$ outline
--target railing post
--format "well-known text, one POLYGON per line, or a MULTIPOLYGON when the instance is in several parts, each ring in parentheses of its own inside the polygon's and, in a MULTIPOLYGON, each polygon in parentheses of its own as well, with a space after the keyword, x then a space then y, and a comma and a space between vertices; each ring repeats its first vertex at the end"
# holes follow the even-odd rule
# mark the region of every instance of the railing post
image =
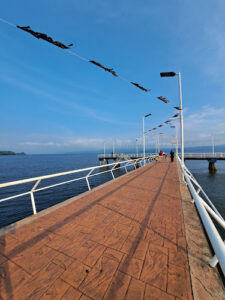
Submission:
POLYGON ((35 214, 37 214, 35 202, 34 196, 33 192, 34 192, 36 188, 39 184, 41 181, 41 179, 38 179, 40 180, 36 180, 38 181, 36 182, 31 190, 30 194, 31 196, 31 200, 33 212, 35 214))
POLYGON ((86 178, 87 185, 90 192, 91 189, 88 178, 93 171, 95 169, 91 169, 91 170, 87 175, 85 178, 86 178))
POLYGON ((111 170, 111 173, 114 180, 115 178, 115 177, 113 173, 113 170, 111 170))
POLYGON ((89 191, 91 190, 90 183, 89 185, 88 177, 86 177, 86 180, 89 191))
MULTIPOLYGON (((218 259, 216 255, 215 254, 209 263, 210 266, 214 268, 217 264, 218 263, 218 259)), ((225 244, 225 239, 224 242, 225 244)))
POLYGON ((33 212, 33 214, 37 214, 36 207, 35 203, 34 196, 33 192, 31 190, 30 196, 31 194, 31 200, 33 212))

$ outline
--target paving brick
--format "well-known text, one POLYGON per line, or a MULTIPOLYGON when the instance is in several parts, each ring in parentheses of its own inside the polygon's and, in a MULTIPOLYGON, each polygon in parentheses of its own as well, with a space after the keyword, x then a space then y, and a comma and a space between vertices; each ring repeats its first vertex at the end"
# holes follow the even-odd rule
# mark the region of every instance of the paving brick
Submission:
POLYGON ((54 257, 58 255, 58 252, 44 245, 40 249, 39 247, 35 247, 29 248, 19 253, 12 258, 12 261, 16 263, 16 264, 20 266, 30 274, 34 274, 40 270, 43 266, 49 264, 54 257))
POLYGON ((164 299, 192 299, 189 269, 186 250, 186 240, 185 236, 177 170, 176 164, 170 164, 167 160, 162 160, 157 164, 152 164, 135 171, 98 189, 94 190, 75 201, 60 207, 46 215, 5 235, 0 238, 0 256, 1 298, 6 299, 24 299, 24 294, 29 299, 77 299, 81 300, 96 299, 164 299))
POLYGON ((62 299, 62 297, 65 293, 70 287, 71 286, 64 281, 59 278, 51 285, 43 295, 41 298, 41 299, 48 300, 46 299, 52 300, 50 299, 58 300, 62 299))
POLYGON ((167 289, 169 293, 174 295, 180 298, 184 299, 188 299, 187 283, 186 282, 185 270, 184 268, 173 265, 170 264, 168 270, 168 289, 167 289))
POLYGON ((119 264, 117 256, 115 260, 115 255, 111 256, 109 252, 108 255, 103 254, 100 258, 96 264, 89 273, 88 275, 82 283, 79 288, 84 294, 91 297, 92 298, 96 299, 100 299, 104 296, 117 269, 119 264))
POLYGON ((140 240, 128 237, 123 246, 121 249, 121 251, 129 255, 130 256, 132 255, 133 257, 138 259, 143 260, 145 259, 146 252, 148 247, 148 242, 144 240, 140 240))
POLYGON ((46 266, 33 276, 26 280, 23 285, 22 284, 20 288, 15 289, 14 296, 13 294, 13 299, 17 299, 19 300, 24 299, 24 295, 26 295, 26 299, 39 299, 46 291, 59 277, 63 272, 64 271, 60 266, 53 264, 55 263, 50 263, 50 264, 46 266))
POLYGON ((130 284, 128 288, 127 294, 125 298, 127 300, 133 300, 140 299, 140 300, 144 299, 145 284, 142 281, 132 278, 130 284))
POLYGON ((1 299, 15 299, 13 298, 15 295, 17 290, 19 290, 23 285, 30 277, 28 274, 14 263, 8 260, 6 261, 0 265, 0 293, 1 299))
POLYGON ((146 284, 145 295, 144 300, 162 300, 175 300, 175 297, 153 286, 146 284))
POLYGON ((0 254, 0 265, 6 261, 8 259, 6 257, 0 254))
POLYGON ((112 300, 112 299, 116 300, 124 299, 131 279, 131 277, 125 274, 118 271, 114 276, 110 285, 104 298, 104 300, 112 300))
POLYGON ((82 245, 73 255, 73 257, 78 259, 79 260, 80 260, 85 264, 91 267, 91 266, 95 265, 96 262, 105 250, 105 247, 90 240, 86 241, 82 244, 82 245))
POLYGON ((82 282, 88 275, 91 269, 90 268, 79 261, 77 260, 75 260, 66 270, 62 275, 61 278, 63 280, 75 288, 78 288, 82 282))
POLYGON ((126 274, 130 275, 135 278, 138 279, 139 279, 141 272, 143 264, 143 261, 135 258, 131 256, 129 256, 125 255, 120 265, 119 270, 125 273, 126 274))
POLYGON ((80 298, 82 294, 82 293, 72 287, 69 287, 69 288, 62 297, 61 299, 66 300, 76 300, 80 299, 80 298))
POLYGON ((81 300, 91 300, 91 298, 85 295, 83 295, 78 299, 81 300))
POLYGON ((141 280, 145 281, 145 282, 150 284, 163 290, 166 291, 167 283, 167 272, 168 260, 167 251, 165 248, 151 244, 150 244, 149 248, 147 252, 146 257, 144 264, 143 269, 141 276, 141 280))
POLYGON ((61 267, 65 270, 74 262, 74 259, 68 256, 63 254, 64 253, 59 253, 58 255, 53 258, 52 262, 61 267))
POLYGON ((173 250, 169 250, 169 263, 172 264, 183 267, 188 265, 188 261, 187 252, 184 250, 179 248, 175 251, 173 250))

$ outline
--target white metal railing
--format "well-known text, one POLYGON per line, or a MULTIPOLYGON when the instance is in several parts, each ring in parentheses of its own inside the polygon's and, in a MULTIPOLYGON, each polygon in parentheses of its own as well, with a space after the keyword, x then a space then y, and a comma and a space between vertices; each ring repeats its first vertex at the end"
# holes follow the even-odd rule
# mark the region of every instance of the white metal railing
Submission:
POLYGON ((210 152, 208 153, 184 153, 184 158, 189 158, 194 157, 192 158, 198 157, 203 158, 207 157, 205 158, 225 158, 225 153, 221 152, 216 152, 214 153, 210 152))
POLYGON ((89 182, 89 178, 95 176, 110 172, 114 180, 115 178, 114 173, 115 169, 120 169, 124 168, 126 173, 128 173, 127 167, 132 166, 136 169, 137 165, 143 166, 142 162, 145 160, 146 163, 150 163, 154 158, 154 156, 148 156, 148 157, 129 160, 125 160, 101 166, 97 166, 86 168, 75 170, 64 172, 48 175, 42 176, 10 182, 0 184, 0 188, 3 188, 34 182, 33 187, 29 191, 11 196, 1 199, 0 198, 0 202, 2 202, 20 197, 30 195, 33 212, 33 215, 37 213, 34 195, 34 193, 48 189, 65 184, 70 183, 84 179, 86 180, 87 186, 90 191, 91 187, 89 182), (83 173, 85 172, 89 172, 85 175, 80 177, 54 184, 38 188, 39 185, 42 180, 54 178, 68 175, 72 174, 83 173), (105 168, 106 167, 110 169, 108 169, 94 174, 92 173, 98 169, 105 168))
POLYGON ((188 186, 193 199, 193 203, 195 203, 198 212, 200 216, 206 231, 215 253, 215 255, 209 263, 213 268, 219 261, 219 263, 225 277, 225 245, 213 222, 211 218, 212 218, 220 225, 223 230, 225 230, 225 221, 211 201, 202 188, 191 173, 187 168, 182 162, 178 156, 177 156, 180 166, 186 182, 188 186), (200 191, 205 199, 204 199, 199 195, 200 191))
MULTIPOLYGON (((111 153, 112 154, 108 153, 106 154, 100 154, 99 153, 98 158, 102 159, 104 158, 108 159, 107 158, 117 159, 119 158, 121 159, 130 157, 129 158, 135 157, 135 158, 139 157, 137 158, 141 158, 143 157, 143 153, 139 153, 137 156, 137 153, 130 153, 126 154, 122 153, 113 153, 115 154, 111 153)), ((146 152, 145 157, 154 156, 156 155, 152 153, 147 153, 146 152)))

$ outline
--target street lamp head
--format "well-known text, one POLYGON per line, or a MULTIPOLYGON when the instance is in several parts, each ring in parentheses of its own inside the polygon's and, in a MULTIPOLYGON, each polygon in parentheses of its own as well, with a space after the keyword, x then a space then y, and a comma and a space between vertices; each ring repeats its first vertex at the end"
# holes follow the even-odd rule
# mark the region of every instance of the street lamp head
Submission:
POLYGON ((175 72, 162 72, 161 74, 160 72, 160 77, 173 77, 177 75, 175 72))

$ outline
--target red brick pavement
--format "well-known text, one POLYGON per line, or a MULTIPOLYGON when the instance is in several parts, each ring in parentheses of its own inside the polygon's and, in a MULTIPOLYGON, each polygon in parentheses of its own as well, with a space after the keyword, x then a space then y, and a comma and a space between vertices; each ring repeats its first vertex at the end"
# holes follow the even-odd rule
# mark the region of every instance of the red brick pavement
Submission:
POLYGON ((192 294, 181 203, 178 174, 176 164, 163 160, 157 164, 153 163, 137 170, 85 195, 79 199, 31 222, 0 238, 0 299, 78 299, 82 300, 91 299, 192 299, 192 294))

